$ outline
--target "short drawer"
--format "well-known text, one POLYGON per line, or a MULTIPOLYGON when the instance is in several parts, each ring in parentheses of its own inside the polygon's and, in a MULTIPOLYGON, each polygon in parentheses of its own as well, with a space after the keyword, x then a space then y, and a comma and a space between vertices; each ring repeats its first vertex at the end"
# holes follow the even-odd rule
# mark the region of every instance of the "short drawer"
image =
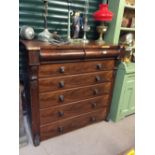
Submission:
POLYGON ((85 87, 81 87, 73 89, 59 91, 44 93, 39 94, 40 109, 41 108, 47 108, 47 107, 59 105, 69 103, 86 99, 91 98, 105 94, 109 94, 111 90, 111 87, 112 83, 110 82, 106 82, 106 83, 94 85, 85 87))
POLYGON ((102 109, 104 110, 98 110, 94 112, 81 115, 80 116, 65 120, 56 122, 48 125, 41 126, 40 128, 40 132, 41 140, 44 140, 52 137, 57 136, 62 134, 79 128, 94 123, 105 119, 107 114, 107 109, 102 109))
POLYGON ((60 120, 75 116, 85 113, 87 113, 99 109, 103 108, 108 105, 109 99, 109 95, 103 95, 102 97, 98 97, 91 99, 85 100, 80 102, 76 102, 74 103, 61 106, 53 107, 45 109, 41 109, 40 112, 40 121, 41 125, 44 124, 49 123, 60 120))
POLYGON ((50 77, 57 76, 68 75, 84 73, 94 72, 96 71, 109 70, 113 69, 115 66, 115 61, 113 60, 104 60, 102 61, 96 61, 80 62, 71 63, 51 64, 43 64, 39 66, 39 77, 50 77))
POLYGON ((113 71, 100 71, 102 72, 88 73, 86 74, 72 75, 60 77, 44 78, 39 79, 39 92, 45 92, 58 90, 72 88, 76 87, 83 86, 91 85, 105 82, 112 81, 113 77, 113 71))

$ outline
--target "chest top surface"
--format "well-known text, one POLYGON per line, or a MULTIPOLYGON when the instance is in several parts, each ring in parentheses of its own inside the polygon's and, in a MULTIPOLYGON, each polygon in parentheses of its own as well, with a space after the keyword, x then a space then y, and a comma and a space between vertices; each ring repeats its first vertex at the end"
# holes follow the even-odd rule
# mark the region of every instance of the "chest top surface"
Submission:
POLYGON ((107 44, 97 44, 93 41, 92 41, 88 43, 72 43, 64 45, 53 45, 47 42, 42 42, 37 40, 29 41, 24 40, 20 40, 21 43, 24 44, 27 50, 36 51, 34 50, 49 49, 117 49, 121 47, 119 45, 107 44))
POLYGON ((58 46, 50 44, 50 43, 38 41, 36 40, 30 41, 20 40, 20 47, 22 46, 28 52, 29 58, 29 64, 31 65, 38 64, 42 62, 58 61, 67 60, 77 60, 90 59, 115 58, 119 58, 121 54, 121 46, 116 45, 104 44, 99 45, 92 41, 92 42, 86 44, 84 43, 79 43, 69 44, 58 46))

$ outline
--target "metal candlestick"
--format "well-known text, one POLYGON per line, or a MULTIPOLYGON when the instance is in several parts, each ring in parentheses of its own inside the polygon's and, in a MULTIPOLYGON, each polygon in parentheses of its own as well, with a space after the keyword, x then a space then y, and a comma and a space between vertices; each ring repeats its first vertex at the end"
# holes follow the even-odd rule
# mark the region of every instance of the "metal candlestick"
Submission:
POLYGON ((44 28, 43 32, 39 33, 38 36, 38 40, 47 42, 50 42, 48 41, 52 39, 52 35, 49 31, 47 27, 48 27, 47 24, 48 9, 48 0, 43 0, 44 4, 44 11, 45 11, 43 15, 44 17, 44 28))
POLYGON ((71 17, 71 13, 72 11, 70 9, 71 4, 71 0, 68 0, 68 25, 67 38, 69 42, 71 39, 71 28, 70 30, 71 21, 70 23, 71 17))
POLYGON ((87 39, 86 34, 90 29, 90 27, 88 25, 88 16, 87 18, 88 14, 89 4, 88 0, 86 0, 85 3, 85 7, 84 20, 84 32, 83 41, 84 43, 88 43, 89 41, 87 39))

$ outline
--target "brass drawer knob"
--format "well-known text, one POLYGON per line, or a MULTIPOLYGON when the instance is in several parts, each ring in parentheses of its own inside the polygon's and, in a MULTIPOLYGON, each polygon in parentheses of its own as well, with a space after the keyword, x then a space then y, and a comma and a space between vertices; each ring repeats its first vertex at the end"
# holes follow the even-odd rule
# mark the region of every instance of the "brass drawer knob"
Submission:
POLYGON ((98 89, 94 89, 94 95, 98 95, 99 94, 99 90, 98 89))
POLYGON ((94 117, 90 117, 90 121, 92 122, 96 122, 96 118, 94 117))
POLYGON ((97 82, 100 82, 101 81, 101 77, 100 76, 96 76, 95 78, 97 82))
POLYGON ((58 127, 58 131, 59 133, 63 133, 64 129, 63 127, 58 127))
POLYGON ((60 81, 59 84, 60 88, 63 88, 64 86, 64 81, 60 81))
POLYGON ((64 96, 62 95, 59 96, 59 101, 63 102, 64 100, 64 96))
POLYGON ((101 70, 103 66, 101 65, 103 64, 97 64, 96 67, 98 70, 101 70))
POLYGON ((60 117, 64 116, 64 112, 62 111, 58 111, 58 114, 60 117))
POLYGON ((96 108, 97 104, 95 103, 91 103, 92 108, 96 108))
POLYGON ((65 67, 63 66, 61 67, 60 68, 60 73, 64 73, 65 71, 65 67))

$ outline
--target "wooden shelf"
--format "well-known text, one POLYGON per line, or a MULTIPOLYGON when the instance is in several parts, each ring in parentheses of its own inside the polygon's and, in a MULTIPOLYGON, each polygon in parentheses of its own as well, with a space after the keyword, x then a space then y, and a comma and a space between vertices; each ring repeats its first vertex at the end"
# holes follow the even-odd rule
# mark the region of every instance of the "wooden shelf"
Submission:
POLYGON ((121 31, 135 31, 135 28, 122 27, 121 26, 121 31))
POLYGON ((126 4, 125 7, 125 8, 132 9, 133 9, 134 11, 135 7, 134 5, 130 5, 126 4))

